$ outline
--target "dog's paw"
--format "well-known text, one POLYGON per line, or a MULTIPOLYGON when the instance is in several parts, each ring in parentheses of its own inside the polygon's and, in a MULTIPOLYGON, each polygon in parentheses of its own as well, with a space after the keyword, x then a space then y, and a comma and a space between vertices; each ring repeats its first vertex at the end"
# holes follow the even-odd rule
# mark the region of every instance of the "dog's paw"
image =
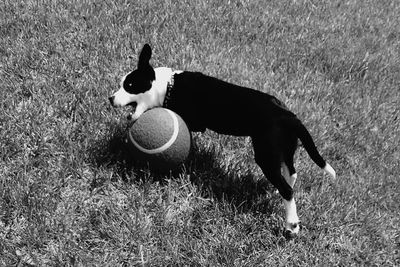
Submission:
POLYGON ((133 122, 137 121, 141 114, 135 113, 130 112, 127 116, 127 121, 130 123, 135 123, 133 122))
POLYGON ((132 113, 129 113, 126 118, 127 118, 128 121, 131 121, 132 119, 132 113))
POLYGON ((286 225, 285 230, 286 228, 285 235, 291 237, 292 237, 296 236, 299 232, 300 228, 300 222, 286 222, 286 225))
POLYGON ((133 121, 133 114, 131 111, 129 114, 128 112, 127 119, 130 123, 131 122, 133 121))

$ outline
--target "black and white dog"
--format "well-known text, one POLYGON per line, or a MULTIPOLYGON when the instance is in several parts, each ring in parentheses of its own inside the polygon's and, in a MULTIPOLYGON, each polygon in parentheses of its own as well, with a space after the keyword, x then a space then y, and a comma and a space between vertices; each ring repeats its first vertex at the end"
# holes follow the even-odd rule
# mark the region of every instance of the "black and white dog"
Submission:
POLYGON ((156 107, 163 107, 173 110, 183 118, 191 131, 205 131, 206 128, 222 134, 251 137, 254 149, 256 163, 260 166, 264 174, 277 189, 283 198, 286 214, 286 228, 290 233, 295 234, 299 232, 299 220, 293 195, 293 187, 297 177, 293 163, 293 158, 299 139, 314 162, 335 180, 336 174, 334 170, 320 155, 308 131, 299 119, 286 106, 273 96, 259 91, 232 84, 197 72, 179 71, 174 71, 170 68, 162 67, 153 69, 149 62, 152 52, 149 45, 145 44, 140 54, 137 69, 122 77, 120 89, 108 99, 114 107, 122 107, 128 105, 137 105, 131 117, 134 121, 147 110, 156 107))

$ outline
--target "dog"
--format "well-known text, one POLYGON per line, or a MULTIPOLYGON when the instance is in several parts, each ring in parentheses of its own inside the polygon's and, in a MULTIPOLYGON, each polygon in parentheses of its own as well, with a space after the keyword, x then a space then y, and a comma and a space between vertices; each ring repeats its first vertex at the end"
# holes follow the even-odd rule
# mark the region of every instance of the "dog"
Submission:
POLYGON ((293 162, 293 158, 298 145, 299 138, 312 160, 329 174, 332 179, 336 178, 335 170, 325 161, 319 153, 310 134, 301 121, 283 103, 273 96, 260 91, 232 84, 198 72, 178 71, 165 67, 153 68, 149 63, 152 53, 151 47, 146 43, 140 51, 137 69, 127 74, 121 79, 120 88, 109 99, 113 107, 122 107, 133 104, 136 108, 130 119, 136 120, 147 110, 157 107, 167 108, 179 114, 187 124, 190 131, 203 132, 207 129, 223 134, 237 136, 250 136, 253 144, 255 160, 267 178, 274 186, 282 196, 285 209, 285 228, 288 234, 294 235, 299 232, 299 219, 294 198, 293 187, 297 178, 293 162))

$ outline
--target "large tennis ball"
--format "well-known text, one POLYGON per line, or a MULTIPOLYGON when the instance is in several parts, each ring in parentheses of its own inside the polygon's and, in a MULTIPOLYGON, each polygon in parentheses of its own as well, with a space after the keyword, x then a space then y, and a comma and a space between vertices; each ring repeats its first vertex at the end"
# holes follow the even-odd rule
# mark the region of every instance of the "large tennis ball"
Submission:
POLYGON ((191 147, 191 135, 185 123, 179 115, 169 109, 161 108, 154 108, 142 114, 139 118, 131 127, 129 131, 128 138, 131 145, 134 156, 149 163, 152 169, 163 171, 167 169, 173 169, 185 162, 189 155, 191 147))

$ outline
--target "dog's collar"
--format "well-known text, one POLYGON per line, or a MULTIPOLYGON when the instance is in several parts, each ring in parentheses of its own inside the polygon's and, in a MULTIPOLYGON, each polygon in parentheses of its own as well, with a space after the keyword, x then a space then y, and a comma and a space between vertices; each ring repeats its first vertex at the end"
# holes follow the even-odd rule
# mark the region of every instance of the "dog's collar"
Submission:
POLYGON ((172 91, 174 87, 174 77, 175 73, 173 73, 170 80, 167 84, 166 93, 164 98, 163 107, 168 108, 168 106, 171 96, 172 91))

